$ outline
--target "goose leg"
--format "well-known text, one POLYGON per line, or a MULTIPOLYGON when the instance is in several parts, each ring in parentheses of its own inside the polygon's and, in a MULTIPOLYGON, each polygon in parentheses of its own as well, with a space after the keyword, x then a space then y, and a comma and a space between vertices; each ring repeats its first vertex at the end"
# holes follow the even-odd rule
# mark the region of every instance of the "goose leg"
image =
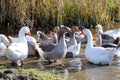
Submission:
POLYGON ((73 53, 71 52, 67 52, 65 57, 68 58, 73 58, 73 53))
POLYGON ((18 65, 16 66, 23 66, 23 61, 21 60, 19 62, 18 60, 16 64, 18 65))
POLYGON ((58 63, 58 65, 62 66, 66 66, 62 63, 62 60, 56 60, 58 63))
POLYGON ((108 64, 100 63, 97 65, 102 66, 107 66, 111 64, 108 64))
POLYGON ((22 65, 21 61, 16 61, 18 62, 12 62, 12 66, 21 66, 22 65))

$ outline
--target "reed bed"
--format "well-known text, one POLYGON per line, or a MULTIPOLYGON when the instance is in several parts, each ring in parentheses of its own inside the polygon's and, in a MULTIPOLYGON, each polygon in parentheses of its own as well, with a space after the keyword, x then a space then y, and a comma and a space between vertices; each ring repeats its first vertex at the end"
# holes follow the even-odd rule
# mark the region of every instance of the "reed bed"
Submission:
POLYGON ((70 27, 74 25, 81 27, 94 28, 96 24, 101 24, 107 28, 108 29, 116 27, 115 23, 116 24, 120 22, 120 1, 118 0, 0 0, 0 25, 1 31, 3 31, 11 27, 12 27, 13 30, 19 29, 22 25, 27 25, 36 30, 49 30, 58 25, 64 24, 65 25, 70 27))

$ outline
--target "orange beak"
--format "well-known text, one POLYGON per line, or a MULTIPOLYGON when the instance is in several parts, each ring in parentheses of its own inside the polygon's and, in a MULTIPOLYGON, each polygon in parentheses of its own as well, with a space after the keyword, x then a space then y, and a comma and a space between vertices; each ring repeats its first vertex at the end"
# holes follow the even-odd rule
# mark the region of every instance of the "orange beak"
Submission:
POLYGON ((84 35, 84 33, 85 32, 81 31, 80 35, 84 35))
POLYGON ((57 27, 57 31, 59 34, 60 30, 60 29, 61 28, 57 27))
POLYGON ((5 46, 8 48, 10 46, 5 46))
POLYGON ((52 37, 52 34, 50 33, 46 35, 49 37, 52 37))
POLYGON ((71 32, 71 30, 68 26, 67 28, 67 32, 71 32))
POLYGON ((77 26, 75 31, 78 32, 80 31, 78 27, 77 26))
POLYGON ((31 36, 31 33, 29 32, 25 33, 30 36, 31 36))
POLYGON ((98 27, 96 27, 97 32, 98 31, 98 27))

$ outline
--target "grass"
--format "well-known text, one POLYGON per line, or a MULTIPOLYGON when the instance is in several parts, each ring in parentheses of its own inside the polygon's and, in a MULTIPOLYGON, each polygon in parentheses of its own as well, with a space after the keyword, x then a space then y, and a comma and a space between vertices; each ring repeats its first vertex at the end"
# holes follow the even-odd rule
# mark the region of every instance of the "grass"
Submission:
MULTIPOLYGON (((61 76, 58 74, 59 75, 51 73, 47 71, 40 71, 39 69, 31 68, 27 69, 21 68, 11 68, 7 69, 6 67, 2 66, 0 66, 0 70, 2 70, 0 72, 3 72, 7 70, 12 70, 13 72, 14 73, 18 75, 26 76, 30 78, 35 78, 39 80, 67 80, 65 79, 61 76)), ((3 80, 3 78, 0 78, 0 80, 3 80)))
POLYGON ((44 80, 66 80, 64 79, 59 75, 53 74, 49 72, 45 71, 40 71, 37 69, 29 68, 31 69, 21 69, 23 68, 17 70, 20 72, 22 72, 22 73, 31 75, 33 77, 37 77, 35 76, 42 78, 44 80))

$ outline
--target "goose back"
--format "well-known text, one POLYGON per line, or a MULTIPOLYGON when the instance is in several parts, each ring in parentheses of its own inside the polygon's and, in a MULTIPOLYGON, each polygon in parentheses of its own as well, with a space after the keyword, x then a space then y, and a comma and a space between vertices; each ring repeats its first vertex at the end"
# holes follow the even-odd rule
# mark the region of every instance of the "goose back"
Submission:
POLYGON ((58 60, 63 58, 64 57, 65 57, 67 50, 67 46, 65 40, 65 34, 67 30, 69 33, 70 29, 67 27, 61 27, 60 30, 60 32, 58 32, 58 36, 59 34, 58 39, 58 43, 54 48, 52 51, 44 53, 43 55, 45 59, 50 60, 58 60))

